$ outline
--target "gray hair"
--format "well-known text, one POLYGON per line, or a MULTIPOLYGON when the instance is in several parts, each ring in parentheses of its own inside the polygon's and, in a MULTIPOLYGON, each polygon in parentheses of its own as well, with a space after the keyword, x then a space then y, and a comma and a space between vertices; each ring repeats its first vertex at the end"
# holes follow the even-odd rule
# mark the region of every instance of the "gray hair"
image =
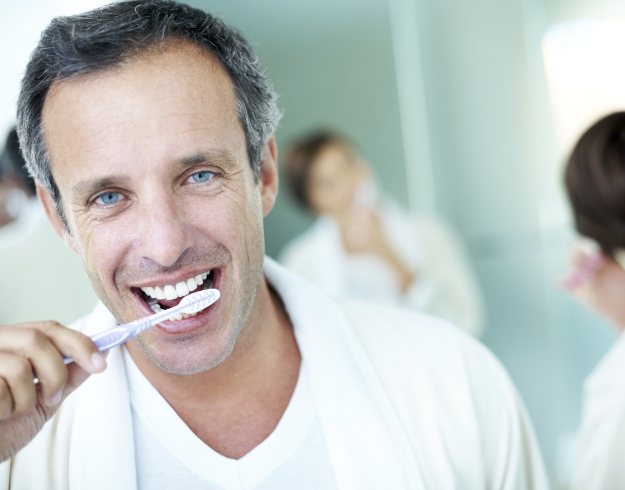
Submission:
POLYGON ((35 180, 47 189, 55 201, 60 215, 64 217, 59 191, 52 175, 42 124, 42 111, 47 93, 53 83, 117 66, 134 55, 172 39, 191 41, 216 57, 232 79, 237 100, 237 110, 246 135, 248 157, 256 179, 259 177, 261 149, 277 128, 281 115, 277 105, 277 97, 256 53, 248 42, 235 30, 213 15, 187 5, 165 0, 132 0, 108 5, 79 15, 55 18, 45 30, 27 65, 18 101, 17 116, 20 143, 29 171, 35 180))

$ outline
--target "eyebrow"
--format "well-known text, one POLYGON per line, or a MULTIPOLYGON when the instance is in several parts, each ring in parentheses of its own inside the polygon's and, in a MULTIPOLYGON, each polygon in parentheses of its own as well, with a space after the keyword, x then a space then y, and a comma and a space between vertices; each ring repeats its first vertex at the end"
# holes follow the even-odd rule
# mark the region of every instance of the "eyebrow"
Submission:
POLYGON ((124 186, 122 185, 130 179, 124 176, 109 176, 93 180, 82 180, 73 187, 73 194, 76 196, 75 201, 81 201, 92 195, 100 190, 110 187, 119 186, 124 186))
POLYGON ((229 170, 235 167, 237 163, 232 154, 228 151, 216 149, 211 149, 195 153, 189 157, 181 158, 180 163, 184 166, 190 166, 203 163, 211 163, 220 164, 229 170))
MULTIPOLYGON (((233 155, 228 151, 216 149, 210 149, 201 151, 174 161, 182 167, 189 167, 204 163, 220 164, 227 171, 231 171, 236 168, 237 162, 233 155)), ((73 193, 79 200, 83 200, 85 196, 90 196, 105 188, 119 186, 123 187, 131 179, 124 175, 112 175, 92 180, 82 180, 73 186, 73 193)))

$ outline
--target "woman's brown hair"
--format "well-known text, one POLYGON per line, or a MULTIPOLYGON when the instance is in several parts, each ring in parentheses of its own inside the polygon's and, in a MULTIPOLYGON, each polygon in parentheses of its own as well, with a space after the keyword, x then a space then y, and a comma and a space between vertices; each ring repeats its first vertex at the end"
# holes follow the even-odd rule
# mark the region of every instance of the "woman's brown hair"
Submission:
POLYGON ((581 136, 568 159, 564 177, 566 189, 572 206, 576 229, 582 235, 590 238, 597 242, 605 254, 612 257, 617 250, 625 247, 625 112, 615 112, 597 121, 581 136))

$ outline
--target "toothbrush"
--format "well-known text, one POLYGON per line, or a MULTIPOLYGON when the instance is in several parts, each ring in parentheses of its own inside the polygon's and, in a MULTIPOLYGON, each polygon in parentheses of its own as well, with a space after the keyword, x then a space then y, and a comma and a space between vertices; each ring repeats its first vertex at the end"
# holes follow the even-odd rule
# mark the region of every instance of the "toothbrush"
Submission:
MULTIPOLYGON (((118 325, 109 329, 94 335, 90 337, 101 353, 125 342, 147 329, 173 317, 181 313, 189 314, 196 313, 208 307, 218 300, 220 296, 220 291, 216 289, 208 289, 189 294, 181 299, 179 304, 173 307, 143 318, 124 324, 118 325)), ((64 357, 64 363, 67 364, 73 362, 72 357, 64 357)))

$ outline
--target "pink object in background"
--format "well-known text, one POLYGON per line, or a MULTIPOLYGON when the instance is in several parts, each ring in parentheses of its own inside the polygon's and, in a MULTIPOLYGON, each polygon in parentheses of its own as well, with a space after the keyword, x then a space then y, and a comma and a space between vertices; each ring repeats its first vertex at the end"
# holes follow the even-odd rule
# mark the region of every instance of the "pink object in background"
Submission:
POLYGON ((580 250, 581 260, 576 264, 571 272, 561 281, 564 288, 571 290, 575 289, 592 277, 600 267, 605 259, 602 253, 597 247, 593 247, 593 250, 589 251, 585 250, 580 250))

